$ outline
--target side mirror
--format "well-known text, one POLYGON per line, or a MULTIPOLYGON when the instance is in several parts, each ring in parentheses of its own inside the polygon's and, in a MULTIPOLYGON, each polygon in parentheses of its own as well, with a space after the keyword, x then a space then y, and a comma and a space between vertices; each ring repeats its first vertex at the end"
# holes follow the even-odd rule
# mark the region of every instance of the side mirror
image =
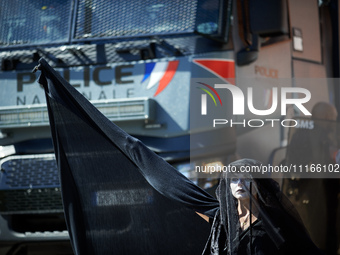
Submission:
POLYGON ((287 0, 239 0, 237 3, 238 16, 240 27, 239 25, 240 36, 241 38, 247 46, 239 51, 237 54, 237 65, 241 66, 249 64, 257 59, 259 47, 259 37, 276 37, 289 34, 288 9, 287 0), (251 40, 247 39, 251 37, 251 40))

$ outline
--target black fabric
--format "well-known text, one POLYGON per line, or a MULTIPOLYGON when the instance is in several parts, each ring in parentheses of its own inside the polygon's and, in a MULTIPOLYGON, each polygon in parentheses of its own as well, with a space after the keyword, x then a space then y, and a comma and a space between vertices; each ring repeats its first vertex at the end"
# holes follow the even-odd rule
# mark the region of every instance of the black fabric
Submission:
POLYGON ((262 220, 258 220, 252 224, 252 233, 250 236, 250 228, 248 228, 240 234, 240 243, 238 251, 238 254, 242 255, 243 254, 254 254, 258 255, 273 254, 279 254, 280 252, 275 245, 267 233, 266 233, 262 220), (249 237, 252 236, 252 238, 249 237), (252 248, 252 253, 251 251, 252 248))
MULTIPOLYGON (((41 75, 39 79, 45 90, 54 147, 60 175, 65 216, 75 254, 200 254, 206 242, 203 254, 224 254, 237 255, 244 250, 249 254, 244 246, 246 241, 250 246, 251 254, 274 254, 266 252, 254 242, 253 237, 257 235, 256 228, 249 228, 249 239, 242 237, 237 210, 237 201, 232 195, 230 189, 230 180, 227 173, 223 173, 217 192, 218 201, 191 182, 161 158, 151 151, 142 143, 121 130, 103 115, 46 63, 45 59, 40 59, 41 75), (200 212, 214 219, 209 233, 209 225, 196 215, 194 211, 200 212)), ((287 199, 282 195, 276 182, 270 179, 257 179, 256 183, 258 199, 251 199, 260 211, 261 226, 260 233, 265 237, 264 241, 271 239, 271 246, 278 250, 283 254, 318 254, 318 250, 310 240, 296 212, 287 199)), ((262 163, 249 159, 244 159, 231 164, 238 167, 242 165, 257 165, 262 163)))
POLYGON ((56 72, 49 66, 45 60, 41 59, 39 68, 41 72, 39 81, 45 89, 55 153, 60 174, 63 201, 66 220, 75 254, 175 254, 201 254, 209 233, 209 225, 194 212, 197 211, 213 217, 218 207, 218 202, 212 197, 191 182, 161 158, 147 148, 138 140, 130 136, 112 123, 56 72))

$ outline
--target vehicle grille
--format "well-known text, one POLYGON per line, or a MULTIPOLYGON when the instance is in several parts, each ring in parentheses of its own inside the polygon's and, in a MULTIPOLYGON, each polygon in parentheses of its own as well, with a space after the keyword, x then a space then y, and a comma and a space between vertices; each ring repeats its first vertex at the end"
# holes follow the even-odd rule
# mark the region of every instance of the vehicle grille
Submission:
POLYGON ((7 214, 33 213, 34 212, 42 213, 51 212, 62 212, 63 210, 61 199, 60 188, 47 188, 45 189, 36 189, 8 190, 0 190, 0 213, 4 215, 7 214))
POLYGON ((47 155, 31 156, 12 156, 1 161, 0 202, 0 212, 2 215, 11 214, 44 213, 63 212, 57 166, 53 153, 47 155))

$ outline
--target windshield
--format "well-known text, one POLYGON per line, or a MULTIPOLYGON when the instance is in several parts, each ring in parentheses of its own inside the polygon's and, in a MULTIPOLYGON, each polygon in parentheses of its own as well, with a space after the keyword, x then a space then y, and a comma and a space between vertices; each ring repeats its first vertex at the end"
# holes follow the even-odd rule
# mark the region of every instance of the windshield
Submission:
POLYGON ((0 4, 0 46, 55 44, 69 43, 98 38, 109 38, 132 37, 175 34, 200 32, 206 34, 217 34, 220 20, 219 14, 220 0, 146 0, 142 1, 128 0, 123 1, 117 0, 104 1, 96 0, 2 0, 0 4))
POLYGON ((71 0, 36 0, 32 1, 14 0, 1 0, 0 17, 0 44, 5 45, 39 44, 42 44, 54 42, 64 42, 68 40, 69 34, 71 0))

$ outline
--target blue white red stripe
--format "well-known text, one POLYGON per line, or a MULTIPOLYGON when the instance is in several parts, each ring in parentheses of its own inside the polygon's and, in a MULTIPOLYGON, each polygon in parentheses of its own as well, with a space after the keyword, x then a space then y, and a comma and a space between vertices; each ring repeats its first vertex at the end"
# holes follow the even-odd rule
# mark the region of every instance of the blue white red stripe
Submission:
POLYGON ((157 89, 154 95, 154 97, 161 93, 168 85, 171 81, 177 70, 179 62, 180 61, 176 60, 174 61, 164 62, 160 62, 154 63, 156 62, 146 63, 145 66, 145 70, 144 75, 142 81, 142 83, 149 79, 146 89, 150 89, 153 88, 157 83, 158 85, 157 89))

